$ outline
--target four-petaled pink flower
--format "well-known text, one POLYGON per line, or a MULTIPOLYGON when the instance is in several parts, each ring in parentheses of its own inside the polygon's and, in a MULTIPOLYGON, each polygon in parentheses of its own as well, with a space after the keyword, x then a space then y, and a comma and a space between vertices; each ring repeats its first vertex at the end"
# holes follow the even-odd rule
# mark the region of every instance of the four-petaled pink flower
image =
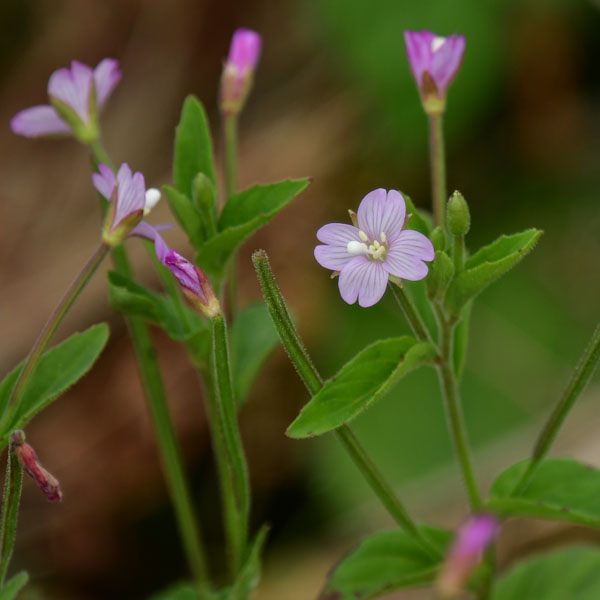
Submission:
POLYGON ((248 29, 240 28, 234 32, 231 43, 228 58, 225 63, 221 80, 220 95, 221 110, 226 114, 234 114, 240 111, 243 105, 251 86, 254 72, 257 66, 260 55, 262 43, 262 37, 256 32, 248 29))
POLYGON ((358 209, 357 218, 358 227, 347 224, 334 223, 323 226, 317 231, 317 237, 324 245, 317 246, 314 252, 316 260, 324 267, 339 272, 339 289, 343 300, 350 304, 357 301, 361 307, 371 306, 378 302, 385 292, 389 276, 413 281, 422 279, 428 274, 428 268, 424 261, 432 261, 435 253, 431 241, 424 235, 416 231, 404 229, 406 218, 406 205, 403 197, 398 191, 379 188, 369 193, 363 198, 358 209))
POLYGON ((24 110, 15 115, 11 121, 11 128, 14 133, 28 137, 72 134, 86 142, 94 140, 98 135, 96 119, 97 113, 104 105, 121 76, 117 60, 105 58, 93 70, 88 66, 77 61, 72 61, 70 69, 64 68, 55 71, 50 77, 47 90, 52 105, 35 106, 24 110))
POLYGON ((220 306, 206 274, 200 269, 174 250, 170 250, 164 257, 160 258, 162 263, 168 268, 178 281, 184 294, 193 306, 209 317, 214 317, 220 314, 220 306))
POLYGON ((452 35, 444 38, 428 31, 417 32, 405 31, 404 34, 407 54, 410 66, 420 92, 424 104, 429 103, 432 109, 443 109, 447 88, 456 74, 461 64, 465 46, 465 37, 461 35, 452 35))
POLYGON ((500 532, 500 524, 496 518, 489 514, 477 514, 468 518, 459 528, 446 560, 440 572, 438 580, 438 587, 441 593, 447 596, 453 596, 458 593, 465 584, 470 574, 478 565, 482 559, 484 553, 500 532))

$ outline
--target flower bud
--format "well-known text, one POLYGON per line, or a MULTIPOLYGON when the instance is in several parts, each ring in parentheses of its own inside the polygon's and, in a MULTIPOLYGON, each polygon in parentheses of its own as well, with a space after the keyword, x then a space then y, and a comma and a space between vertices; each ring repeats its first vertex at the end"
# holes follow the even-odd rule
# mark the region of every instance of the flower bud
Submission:
POLYGON ((177 279, 185 296, 195 308, 206 316, 212 318, 221 314, 221 310, 220 305, 216 296, 205 273, 174 250, 171 250, 164 258, 163 263, 177 279))
POLYGON ((410 67, 417 84, 425 111, 429 114, 442 114, 445 108, 447 88, 455 76, 460 66, 465 47, 465 38, 461 35, 452 35, 444 38, 428 31, 416 32, 405 31, 404 34, 407 54, 410 67))
POLYGON ((454 273, 455 268, 453 263, 449 256, 443 251, 437 251, 433 262, 430 267, 430 271, 426 281, 428 295, 430 299, 434 299, 442 297, 454 273))
POLYGON ((447 223, 448 229, 453 236, 464 236, 470 230, 470 212, 466 201, 461 193, 457 191, 455 191, 450 198, 447 205, 447 223))
POLYGON ((445 597, 452 597, 459 593, 466 583, 469 576, 482 560, 484 552, 499 534, 500 525, 496 518, 488 514, 472 515, 459 529, 439 576, 437 582, 440 593, 445 597))
POLYGON ((11 448, 15 453, 21 465, 27 474, 32 477, 40 489, 46 496, 49 502, 58 502, 62 501, 62 494, 58 480, 42 466, 34 450, 29 444, 25 443, 25 436, 22 430, 12 432, 10 442, 11 448))
POLYGON ((252 85, 253 77, 260 55, 262 40, 259 34, 251 30, 241 28, 234 32, 230 47, 229 55, 222 72, 220 90, 220 105, 222 112, 226 115, 240 113, 252 85))
POLYGON ((446 245, 446 237, 444 229, 438 225, 431 233, 429 237, 436 251, 441 251, 445 249, 446 245))
POLYGON ((217 199, 215 187, 209 178, 203 173, 199 173, 193 180, 192 191, 192 200, 194 204, 201 216, 204 238, 209 239, 217 234, 217 199))

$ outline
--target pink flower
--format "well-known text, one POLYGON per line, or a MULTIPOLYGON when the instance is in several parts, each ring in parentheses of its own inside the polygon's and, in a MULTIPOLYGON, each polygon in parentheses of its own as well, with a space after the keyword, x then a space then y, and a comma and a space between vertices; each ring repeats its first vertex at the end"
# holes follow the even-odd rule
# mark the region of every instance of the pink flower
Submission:
POLYGON ((108 58, 101 61, 94 70, 80 62, 72 61, 70 69, 66 68, 59 69, 52 74, 48 83, 48 92, 52 105, 43 105, 31 107, 16 114, 11 121, 11 128, 14 133, 28 137, 75 134, 78 138, 93 139, 97 134, 96 115, 104 105, 121 76, 117 61, 108 58))
POLYGON ((234 114, 240 111, 251 88, 254 72, 257 66, 261 51, 262 39, 257 32, 247 29, 240 28, 234 32, 231 43, 228 58, 224 66, 221 82, 220 93, 220 100, 221 110, 226 114, 234 114))
POLYGON ((447 596, 451 596, 459 592, 466 582, 469 576, 482 560, 485 551, 498 535, 500 528, 500 524, 494 516, 487 514, 472 515, 459 529, 440 574, 438 581, 438 586, 441 592, 447 596))
POLYGON ((407 55, 411 69, 424 102, 433 96, 439 101, 445 99, 447 88, 456 74, 461 64, 465 46, 465 37, 461 35, 453 35, 446 37, 441 37, 429 31, 415 32, 405 31, 404 33, 407 55))
POLYGON ((422 279, 428 274, 428 268, 424 261, 432 261, 435 255, 433 245, 427 237, 416 231, 403 229, 406 221, 406 208, 404 199, 398 191, 379 188, 367 194, 360 203, 357 215, 357 226, 335 223, 325 225, 318 230, 317 237, 324 245, 317 246, 314 252, 316 260, 324 267, 339 272, 339 289, 343 300, 350 304, 357 301, 361 307, 372 306, 382 298, 390 276, 413 281, 422 279))

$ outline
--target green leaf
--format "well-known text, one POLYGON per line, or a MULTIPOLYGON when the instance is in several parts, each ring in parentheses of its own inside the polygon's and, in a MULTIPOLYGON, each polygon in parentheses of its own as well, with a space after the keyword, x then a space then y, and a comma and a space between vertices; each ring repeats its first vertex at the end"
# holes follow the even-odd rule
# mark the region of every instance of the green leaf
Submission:
POLYGON ((244 402, 261 367, 269 355, 277 345, 279 340, 277 331, 272 321, 265 303, 259 303, 248 306, 238 313, 233 324, 231 334, 232 376, 235 388, 235 397, 240 405, 244 402))
POLYGON ((311 399, 288 429, 287 435, 294 438, 304 438, 329 432, 347 423, 388 391, 399 378, 415 368, 432 361, 436 352, 431 344, 417 341, 409 336, 385 339, 368 346, 342 367, 339 373, 327 381, 318 393, 311 399))
POLYGON ((215 186, 216 182, 211 136, 207 118, 202 103, 195 97, 191 95, 185 99, 179 124, 176 129, 174 160, 173 168, 175 184, 178 191, 191 198, 193 181, 198 173, 204 173, 215 186))
POLYGON ((306 188, 310 180, 306 178, 294 180, 288 180, 268 185, 257 185, 231 197, 224 208, 218 223, 219 233, 202 245, 197 255, 197 264, 210 275, 217 279, 221 277, 227 261, 236 249, 255 231, 270 220, 280 211, 298 194, 306 188))
POLYGON ((469 301, 462 310, 461 319, 454 329, 453 334, 453 343, 452 347, 453 359, 453 367, 456 375, 460 380, 466 360, 468 344, 469 328, 473 302, 469 301))
POLYGON ((202 244, 206 238, 205 230, 201 215, 189 196, 168 185, 164 185, 163 190, 168 199, 170 208, 180 225, 186 233, 192 246, 197 250, 202 244))
MULTIPOLYGON (((60 344, 44 354, 25 387, 13 419, 0 434, 0 448, 6 446, 8 434, 15 429, 23 428, 37 413, 57 398, 88 372, 101 353, 108 339, 109 329, 106 324, 96 324, 82 333, 76 333, 60 344)), ((4 395, 0 396, 3 411, 9 397, 6 391, 11 392, 17 377, 24 365, 24 361, 7 377, 13 381, 12 386, 3 382, 0 387, 4 395)))
MULTIPOLYGON (((341 561, 332 573, 321 596, 323 600, 331 598, 337 600, 364 600, 398 589, 430 584, 436 578, 440 563, 431 557, 413 537, 401 530, 394 530, 375 534, 364 539, 357 548, 341 561)), ((451 537, 450 532, 423 526, 421 531, 440 551, 442 557, 451 537)))
POLYGON ((493 485, 490 498, 486 504, 490 510, 503 517, 520 516, 575 523, 600 528, 600 470, 569 459, 544 459, 539 465, 526 488, 517 496, 512 495, 530 461, 522 461, 510 467, 499 476, 493 485))
POLYGON ((514 266, 528 253, 533 249, 543 232, 535 229, 530 229, 523 232, 507 236, 502 236, 490 245, 482 248, 465 261, 465 270, 456 277, 449 287, 446 296, 446 306, 451 313, 458 314, 467 301, 474 297, 494 281, 507 272, 514 266))
POLYGON ((407 228, 418 231, 429 237, 433 228, 431 218, 430 216, 417 210, 411 198, 404 193, 402 193, 406 204, 406 214, 411 216, 407 224, 407 228))
POLYGON ((600 596, 600 553, 597 549, 587 548, 570 548, 552 554, 533 558, 521 563, 501 579, 495 586, 492 596, 492 600, 519 600, 523 599, 556 600, 597 600, 600 596))
POLYGON ((191 583, 184 582, 180 582, 169 586, 169 587, 150 596, 148 600, 199 600, 199 596, 194 587, 191 583))
POLYGON ((116 311, 132 316, 136 316, 160 325, 171 338, 196 349, 195 354, 208 355, 209 334, 207 326, 198 314, 184 305, 178 306, 173 298, 153 293, 131 279, 117 272, 112 271, 108 273, 109 291, 109 297, 111 305, 116 311))
POLYGON ((7 581, 0 591, 0 600, 14 600, 23 587, 25 586, 29 578, 28 574, 26 572, 22 571, 7 581))
POLYGON ((230 600, 248 600, 259 582, 261 573, 261 557, 263 549, 269 529, 269 526, 263 526, 255 537, 247 557, 233 585, 225 597, 230 600))

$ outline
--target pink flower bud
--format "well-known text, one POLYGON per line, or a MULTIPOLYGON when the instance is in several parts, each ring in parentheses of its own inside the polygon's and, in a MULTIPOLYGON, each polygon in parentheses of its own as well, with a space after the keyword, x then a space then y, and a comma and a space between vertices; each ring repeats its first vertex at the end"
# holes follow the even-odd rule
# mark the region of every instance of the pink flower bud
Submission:
POLYGON ((447 88, 455 76, 461 64, 465 46, 465 38, 461 35, 452 35, 444 38, 428 31, 416 32, 404 31, 406 48, 409 64, 419 89, 426 112, 431 113, 439 113, 444 111, 447 88))
POLYGON ((221 312, 220 305, 205 273, 174 250, 170 250, 163 260, 163 263, 177 279, 185 296, 195 308, 210 318, 218 316, 221 312))
POLYGON ((62 494, 58 480, 42 466, 33 448, 25 442, 24 431, 18 430, 11 434, 11 447, 16 454, 20 463, 25 471, 32 477, 40 489, 46 496, 49 502, 58 502, 62 501, 62 494))
POLYGON ((224 66, 221 80, 220 99, 221 109, 224 114, 236 114, 241 110, 252 85, 253 75, 259 59, 263 40, 259 34, 251 30, 241 28, 234 32, 231 43, 228 58, 224 66))
POLYGON ((457 594, 464 586, 469 576, 482 560, 484 552, 497 536, 501 525, 494 516, 487 514, 472 515, 458 530, 454 541, 438 578, 438 588, 444 596, 451 597, 457 594))

